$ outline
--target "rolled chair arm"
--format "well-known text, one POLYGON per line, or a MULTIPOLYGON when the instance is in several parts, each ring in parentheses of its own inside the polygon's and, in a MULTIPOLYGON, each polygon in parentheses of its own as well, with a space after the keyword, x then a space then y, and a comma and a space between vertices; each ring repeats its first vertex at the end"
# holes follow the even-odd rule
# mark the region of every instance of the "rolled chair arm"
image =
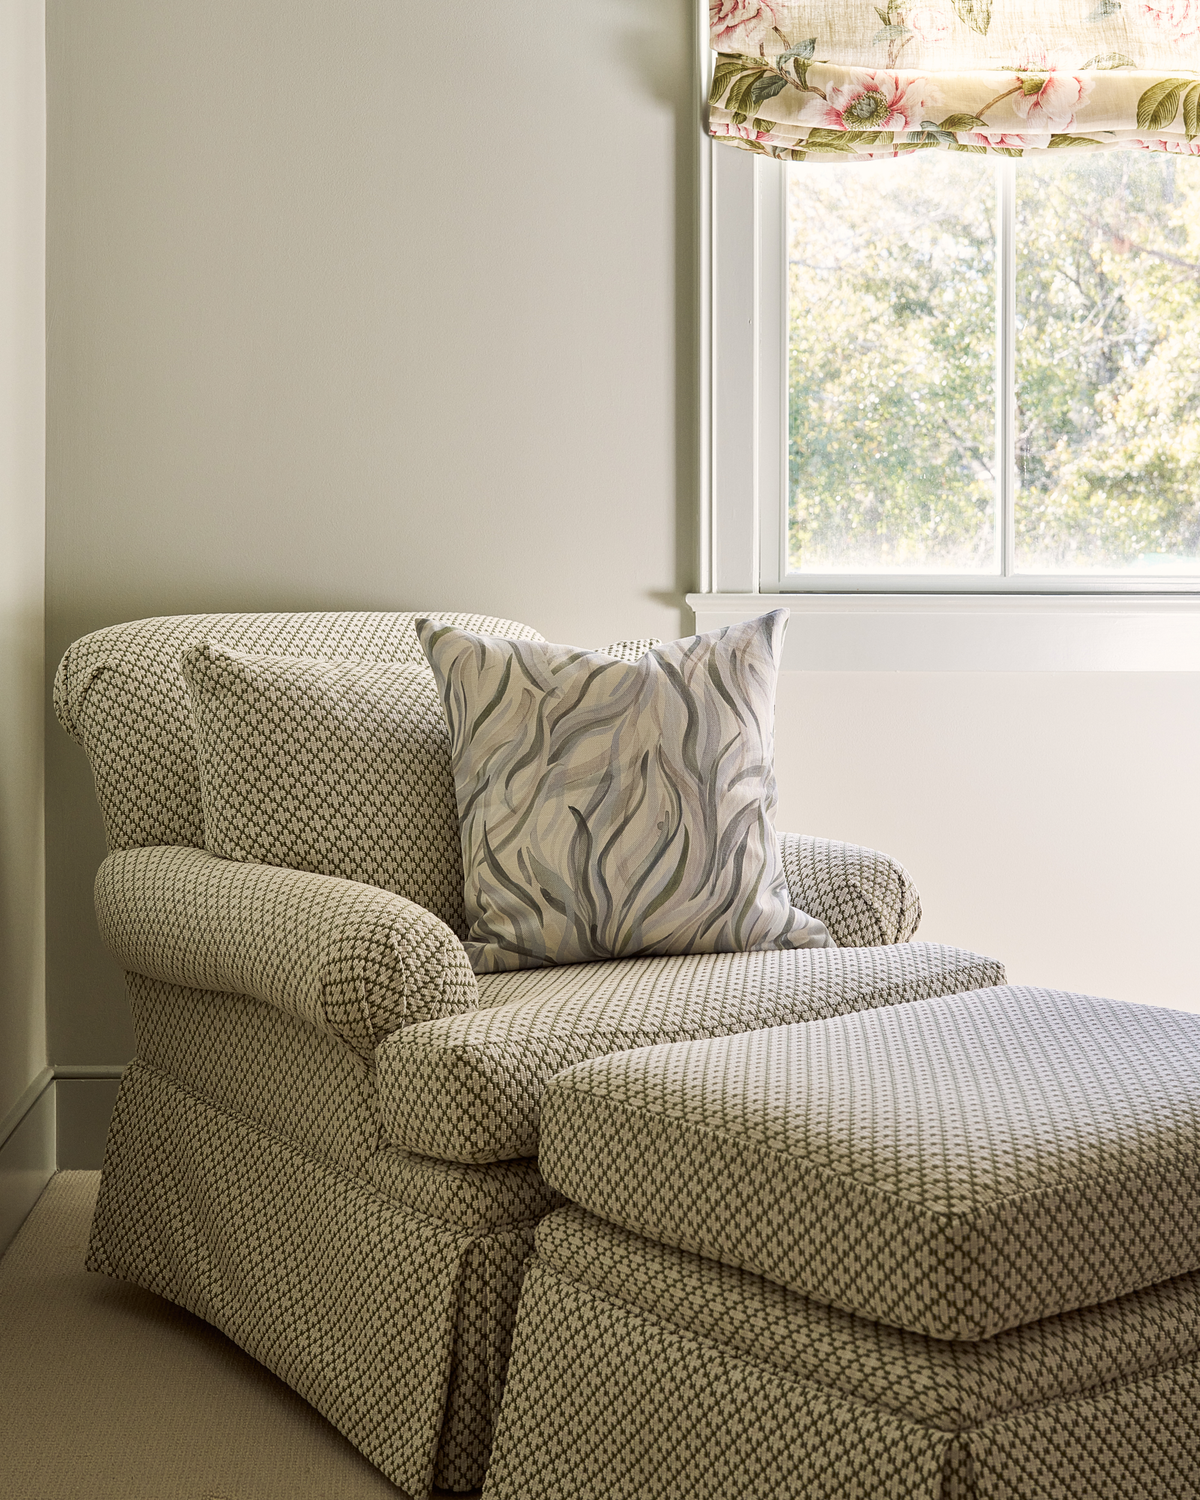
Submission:
POLYGON ((158 846, 115 851, 101 865, 95 884, 97 918, 103 939, 127 970, 188 987, 250 995, 297 1015, 342 1040, 368 1061, 381 1037, 401 1027, 474 1009, 479 1002, 476 982, 460 941, 440 919, 402 896, 352 881, 279 867, 233 862, 192 847, 158 846))
POLYGON ((784 833, 778 838, 792 904, 825 924, 838 947, 865 947, 907 942, 915 935, 921 916, 920 895, 904 868, 884 853, 852 844, 784 833))

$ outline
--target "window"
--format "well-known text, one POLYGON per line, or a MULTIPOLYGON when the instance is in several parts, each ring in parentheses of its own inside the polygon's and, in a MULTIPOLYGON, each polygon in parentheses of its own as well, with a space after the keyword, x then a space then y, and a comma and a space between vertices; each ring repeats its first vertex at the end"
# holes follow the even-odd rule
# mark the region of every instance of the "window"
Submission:
POLYGON ((1023 592, 1188 592, 1200 589, 1200 158, 1139 151, 1050 151, 1012 160, 970 153, 916 152, 908 159, 834 167, 752 160, 726 149, 716 152, 714 541, 726 564, 718 588, 1023 592), (734 471, 750 443, 754 452, 753 481, 740 483, 734 471), (736 275, 752 287, 750 318, 731 290, 736 275), (758 579, 730 576, 754 550, 758 579), (750 204, 756 238, 731 221, 750 204))

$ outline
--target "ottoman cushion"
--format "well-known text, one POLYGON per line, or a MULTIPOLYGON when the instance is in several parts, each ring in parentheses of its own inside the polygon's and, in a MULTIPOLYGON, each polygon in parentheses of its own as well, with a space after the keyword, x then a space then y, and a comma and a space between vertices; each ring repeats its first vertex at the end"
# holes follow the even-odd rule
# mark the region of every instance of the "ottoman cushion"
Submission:
POLYGON ((1002 987, 720 1039, 644 1048, 579 1064, 552 1080, 543 1098, 540 1167, 548 1183, 595 1214, 643 1235, 753 1272, 840 1309, 942 1339, 977 1340, 1051 1315, 1103 1302, 1200 1267, 1200 1017, 1043 990, 1002 987))
POLYGON ((486 1500, 599 1500, 616 1495, 742 1500, 748 1495, 830 1500, 1013 1500, 1107 1500, 1194 1495, 1200 1482, 1200 1436, 1194 1416, 1200 1396, 1200 1272, 972 1344, 938 1340, 848 1315, 741 1270, 641 1238, 570 1207, 543 1219, 527 1271, 486 1500))

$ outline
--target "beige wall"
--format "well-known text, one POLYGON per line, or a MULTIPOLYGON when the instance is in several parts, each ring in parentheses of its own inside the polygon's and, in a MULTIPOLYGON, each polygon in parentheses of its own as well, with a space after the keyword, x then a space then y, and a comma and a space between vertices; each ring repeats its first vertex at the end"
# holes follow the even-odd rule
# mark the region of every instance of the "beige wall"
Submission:
POLYGON ((0 0, 0 708, 0 1120, 6 1115, 46 1062, 43 973, 42 634, 44 515, 44 90, 42 5, 34 0, 0 0))
MULTIPOLYGON (((618 634, 679 633, 682 593, 694 584, 695 376, 693 4, 688 0, 555 0, 442 7, 401 0, 51 0, 49 11, 50 434, 47 577, 50 654, 84 631, 144 614, 211 609, 470 607, 525 619, 553 637, 598 644, 618 634)), ((55 1062, 123 1061, 131 1050, 123 990, 94 936, 89 885, 104 848, 81 753, 55 727, 48 742, 51 1032, 55 1062)))
POLYGON ((0 1252, 15 1232, 54 1167, 53 1092, 35 1095, 47 1062, 44 963, 43 686, 44 435, 45 404, 44 303, 45 110, 42 0, 0 0, 0 1252))
MULTIPOLYGON (((680 596, 695 584, 696 416, 693 5, 685 0, 530 0, 514 34, 512 6, 459 6, 447 37, 444 8, 396 0, 50 0, 50 446, 47 575, 50 656, 86 629, 151 613, 207 609, 448 606, 494 610, 578 643, 691 627, 680 596)), ((1001 955, 1017 978, 1192 1006, 1200 684, 1185 674, 787 674, 780 690, 781 823, 889 848, 913 870, 925 898, 924 935, 1001 955)), ((89 887, 104 847, 81 753, 54 727, 48 743, 51 1028, 56 1063, 123 1062, 132 1048, 122 988, 94 935, 89 887)))
POLYGON ((895 673, 787 672, 781 677, 777 723, 781 824, 886 849, 905 863, 921 890, 924 913, 920 937, 969 947, 1004 959, 1012 982, 1056 986, 1200 1011, 1196 959, 1200 783, 1196 773, 1200 728, 1200 673, 895 673))

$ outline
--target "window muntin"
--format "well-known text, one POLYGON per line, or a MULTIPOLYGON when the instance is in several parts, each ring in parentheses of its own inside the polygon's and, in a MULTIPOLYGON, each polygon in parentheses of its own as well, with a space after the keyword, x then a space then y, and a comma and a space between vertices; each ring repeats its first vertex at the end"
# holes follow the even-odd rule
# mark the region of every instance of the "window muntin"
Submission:
POLYGON ((977 586, 1086 580, 1185 581, 1200 569, 1200 163, 1165 154, 1059 152, 1017 162, 935 152, 845 169, 786 166, 788 471, 784 586, 853 577, 956 579, 977 586))

